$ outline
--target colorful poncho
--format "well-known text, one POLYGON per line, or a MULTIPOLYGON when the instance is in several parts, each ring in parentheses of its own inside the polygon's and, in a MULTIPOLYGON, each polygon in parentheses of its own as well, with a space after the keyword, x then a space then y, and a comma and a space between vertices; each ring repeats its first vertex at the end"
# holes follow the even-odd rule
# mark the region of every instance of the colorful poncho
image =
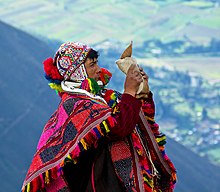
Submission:
MULTIPOLYGON (((154 105, 151 94, 147 100, 142 100, 142 108, 139 115, 138 121, 135 128, 124 136, 117 137, 110 132, 118 133, 115 129, 117 123, 117 119, 120 114, 120 103, 121 95, 111 90, 107 90, 103 95, 105 101, 98 97, 93 97, 83 94, 72 94, 64 93, 60 104, 58 108, 46 124, 40 139, 37 149, 21 190, 24 192, 46 191, 50 192, 61 191, 70 191, 70 187, 65 176, 65 166, 70 163, 77 166, 79 162, 81 154, 86 153, 91 149, 95 152, 103 142, 99 142, 103 139, 105 144, 101 151, 105 150, 111 162, 112 167, 108 168, 116 175, 120 191, 172 191, 176 180, 175 173, 175 168, 165 153, 163 145, 165 144, 165 136, 159 132, 159 127, 154 121, 154 105)), ((97 178, 95 170, 92 168, 91 175, 87 191, 101 191, 96 182, 97 178)), ((94 163, 91 165, 94 166, 97 159, 93 159, 94 163)), ((127 98, 133 96, 123 96, 127 98)), ((115 187, 111 186, 103 186, 106 187, 115 187)))

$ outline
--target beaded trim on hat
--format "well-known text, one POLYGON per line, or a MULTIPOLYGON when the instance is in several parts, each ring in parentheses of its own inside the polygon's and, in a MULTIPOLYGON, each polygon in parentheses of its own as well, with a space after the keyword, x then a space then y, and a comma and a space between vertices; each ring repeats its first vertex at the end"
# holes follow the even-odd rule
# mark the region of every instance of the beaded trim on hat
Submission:
POLYGON ((58 50, 55 55, 55 60, 59 73, 63 76, 64 80, 70 80, 78 82, 80 82, 86 78, 87 78, 87 74, 85 68, 82 64, 83 64, 88 54, 91 49, 90 47, 84 44, 76 42, 69 42, 62 44, 58 50))
POLYGON ((74 81, 75 82, 81 82, 87 78, 88 78, 87 72, 86 71, 85 66, 86 65, 82 64, 74 70, 70 76, 70 80, 74 81))

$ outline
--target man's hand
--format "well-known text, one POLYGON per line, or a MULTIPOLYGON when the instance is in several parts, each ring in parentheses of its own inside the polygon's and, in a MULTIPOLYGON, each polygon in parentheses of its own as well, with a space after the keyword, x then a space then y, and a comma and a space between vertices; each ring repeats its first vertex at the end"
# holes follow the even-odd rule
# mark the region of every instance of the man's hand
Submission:
POLYGON ((142 73, 137 66, 133 64, 133 66, 132 64, 128 70, 124 85, 124 93, 130 94, 131 95, 135 97, 136 94, 140 84, 143 81, 143 77, 146 78, 145 74, 142 68, 142 73))
POLYGON ((143 78, 148 82, 148 78, 149 78, 147 74, 145 72, 142 67, 139 67, 140 72, 143 78))

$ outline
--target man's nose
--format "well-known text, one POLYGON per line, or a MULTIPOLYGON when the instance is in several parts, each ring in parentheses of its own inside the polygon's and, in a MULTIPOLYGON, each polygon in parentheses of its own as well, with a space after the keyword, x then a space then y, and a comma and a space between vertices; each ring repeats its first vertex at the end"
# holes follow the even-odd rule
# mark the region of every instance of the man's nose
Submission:
POLYGON ((96 69, 97 73, 101 73, 101 68, 98 64, 97 67, 97 71, 96 69))

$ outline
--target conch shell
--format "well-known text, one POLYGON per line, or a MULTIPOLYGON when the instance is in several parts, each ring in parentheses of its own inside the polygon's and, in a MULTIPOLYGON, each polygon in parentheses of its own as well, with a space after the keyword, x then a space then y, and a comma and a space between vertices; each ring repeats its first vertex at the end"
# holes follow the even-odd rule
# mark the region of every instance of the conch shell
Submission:
MULTIPOLYGON (((127 74, 128 70, 132 64, 135 64, 136 66, 135 70, 139 71, 139 66, 138 68, 137 62, 135 58, 131 57, 132 55, 132 40, 130 44, 126 49, 125 49, 121 56, 119 60, 116 61, 116 63, 121 71, 126 74, 127 74)), ((137 92, 136 97, 139 98, 147 98, 149 92, 149 88, 147 80, 143 78, 143 83, 142 81, 137 92)))
POLYGON ((120 58, 121 59, 123 59, 127 57, 131 57, 132 53, 132 40, 131 42, 127 48, 125 49, 120 58))

